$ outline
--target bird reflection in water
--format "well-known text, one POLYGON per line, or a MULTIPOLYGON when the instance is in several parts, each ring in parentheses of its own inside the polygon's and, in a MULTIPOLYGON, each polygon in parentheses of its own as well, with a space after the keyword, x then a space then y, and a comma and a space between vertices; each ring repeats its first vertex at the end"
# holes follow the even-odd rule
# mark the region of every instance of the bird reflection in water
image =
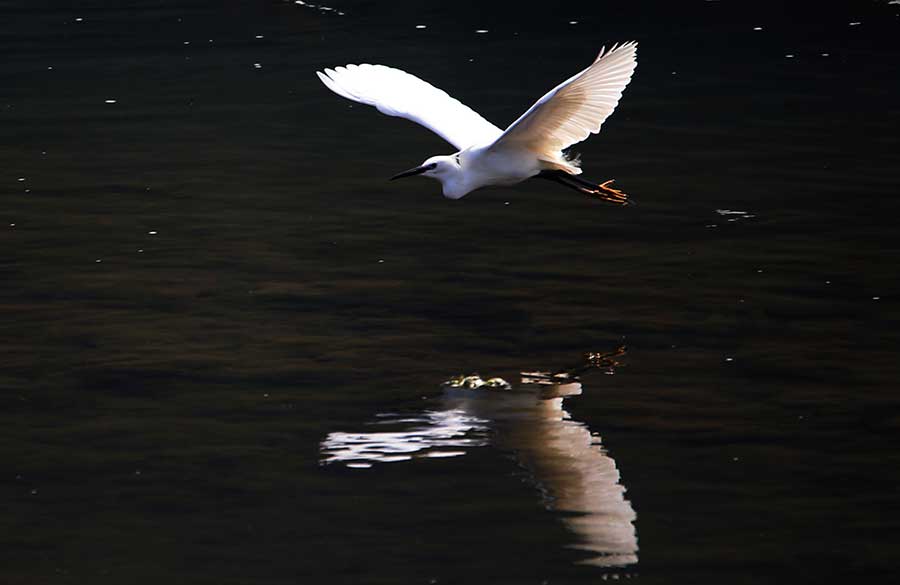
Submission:
POLYGON ((513 454, 540 492, 547 509, 562 513, 562 521, 578 540, 572 547, 592 554, 581 563, 604 567, 625 567, 637 563, 637 540, 634 523, 636 515, 625 494, 615 462, 603 449, 599 438, 582 423, 573 420, 562 407, 563 399, 583 393, 579 375, 591 369, 602 368, 612 373, 625 349, 619 348, 613 352, 590 354, 576 366, 553 372, 522 372, 520 384, 514 387, 501 378, 484 379, 477 375, 457 376, 444 382, 440 408, 411 416, 392 414, 379 415, 372 424, 383 428, 369 433, 332 432, 321 444, 322 464, 342 464, 348 467, 365 468, 377 464, 425 458, 462 456, 472 447, 490 445, 513 454))

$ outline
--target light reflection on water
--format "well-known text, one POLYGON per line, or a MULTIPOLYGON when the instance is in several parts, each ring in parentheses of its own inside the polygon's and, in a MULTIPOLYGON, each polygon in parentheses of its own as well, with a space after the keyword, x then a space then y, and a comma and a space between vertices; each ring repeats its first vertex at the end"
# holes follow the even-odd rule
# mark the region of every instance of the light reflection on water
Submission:
POLYGON ((386 415, 371 425, 389 425, 406 427, 401 431, 380 431, 365 433, 333 432, 321 444, 322 462, 327 463, 343 463, 349 467, 358 468, 371 467, 373 463, 386 463, 410 460, 414 456, 437 457, 457 456, 466 453, 459 448, 487 445, 486 429, 488 421, 468 415, 464 410, 427 411, 415 416, 386 415))
POLYGON ((361 433, 333 432, 320 444, 323 464, 339 463, 348 467, 365 468, 381 463, 391 463, 427 457, 454 457, 464 455, 469 448, 489 445, 513 454, 539 492, 547 510, 564 513, 561 520, 577 539, 570 547, 593 553, 582 563, 603 567, 624 567, 637 563, 636 515, 625 494, 615 462, 603 449, 600 438, 581 423, 573 420, 561 406, 565 397, 582 394, 582 385, 573 377, 551 384, 552 375, 542 372, 530 372, 517 387, 473 383, 473 376, 452 378, 445 383, 440 408, 412 416, 393 414, 379 415, 372 425, 391 426, 392 430, 361 433))
POLYGON ((322 13, 330 13, 335 14, 339 16, 343 16, 346 14, 344 12, 333 7, 328 6, 320 4, 311 3, 304 0, 294 0, 294 4, 309 9, 318 11, 322 13))
POLYGON ((746 211, 725 209, 715 209, 716 213, 720 216, 724 217, 729 222, 735 222, 755 218, 755 214, 746 211))

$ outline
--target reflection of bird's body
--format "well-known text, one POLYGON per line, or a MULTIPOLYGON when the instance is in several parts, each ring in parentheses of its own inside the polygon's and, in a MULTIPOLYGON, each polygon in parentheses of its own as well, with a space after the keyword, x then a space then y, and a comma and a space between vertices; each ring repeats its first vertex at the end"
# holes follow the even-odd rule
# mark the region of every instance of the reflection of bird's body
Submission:
MULTIPOLYGON (((483 379, 476 375, 454 377, 444 383, 439 409, 413 415, 380 416, 375 424, 384 430, 368 433, 333 432, 321 444, 323 463, 343 463, 349 467, 370 467, 376 463, 387 463, 422 458, 463 456, 468 448, 491 444, 514 455, 543 496, 547 509, 566 514, 562 520, 577 537, 574 547, 590 553, 583 563, 606 567, 626 567, 637 562, 637 538, 634 525, 635 513, 627 499, 615 461, 602 449, 599 438, 583 424, 572 420, 562 407, 564 398, 582 394, 582 385, 571 372, 531 372, 522 374, 522 383, 514 387, 499 378, 483 379)), ((591 367, 613 367, 623 348, 609 354, 592 354, 587 362, 575 369, 582 372, 591 367)))
POLYGON ((476 189, 492 185, 511 185, 533 177, 546 178, 582 192, 617 204, 627 204, 627 196, 605 183, 598 185, 577 177, 581 172, 576 161, 567 157, 563 150, 599 131, 603 123, 615 108, 636 67, 636 43, 630 42, 602 52, 590 66, 551 90, 504 131, 489 122, 467 106, 426 82, 400 70, 378 65, 350 65, 317 73, 328 88, 347 99, 374 106, 383 113, 412 120, 432 130, 458 149, 454 154, 431 157, 419 166, 399 174, 395 178, 420 174, 440 180, 445 197, 457 199, 476 189))

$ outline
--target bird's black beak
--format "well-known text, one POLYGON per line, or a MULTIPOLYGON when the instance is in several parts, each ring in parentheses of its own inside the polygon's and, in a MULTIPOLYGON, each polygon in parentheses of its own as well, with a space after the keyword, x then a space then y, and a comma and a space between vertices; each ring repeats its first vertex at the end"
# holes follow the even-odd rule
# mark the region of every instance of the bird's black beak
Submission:
POLYGON ((434 167, 431 165, 423 165, 402 172, 395 175, 389 179, 392 180, 417 175, 422 173, 434 167))

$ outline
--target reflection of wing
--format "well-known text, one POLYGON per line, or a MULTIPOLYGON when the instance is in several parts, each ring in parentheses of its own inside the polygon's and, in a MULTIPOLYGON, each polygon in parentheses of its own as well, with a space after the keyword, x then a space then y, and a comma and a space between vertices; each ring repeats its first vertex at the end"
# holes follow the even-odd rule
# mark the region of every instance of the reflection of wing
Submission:
POLYGON ((373 424, 386 430, 363 433, 332 432, 320 445, 323 463, 340 462, 351 468, 369 468, 374 463, 385 463, 410 460, 414 457, 446 457, 466 454, 460 448, 484 445, 487 441, 483 436, 486 421, 468 415, 462 410, 453 409, 442 411, 427 411, 417 416, 386 415, 373 424))
POLYGON ((506 392, 451 391, 445 393, 445 403, 449 407, 468 412, 480 419, 492 420, 494 431, 493 446, 514 453, 544 493, 548 509, 568 513, 563 522, 582 541, 573 547, 594 553, 583 563, 608 567, 622 567, 636 563, 638 546, 634 524, 635 512, 624 495, 625 489, 619 482, 620 476, 613 459, 604 453, 597 437, 593 437, 587 427, 569 419, 568 413, 561 409, 563 398, 581 394, 581 383, 573 381, 561 384, 545 384, 547 373, 527 373, 518 391, 506 392))
POLYGON ((561 398, 543 401, 535 411, 535 417, 527 423, 523 421, 513 425, 502 425, 497 434, 497 446, 514 452, 519 460, 530 472, 545 495, 548 508, 558 511, 575 513, 563 519, 565 523, 582 541, 574 547, 596 554, 586 564, 609 567, 621 567, 636 563, 638 546, 634 525, 635 513, 624 495, 625 489, 619 482, 620 476, 613 459, 604 453, 597 437, 593 437, 583 424, 568 419, 568 413, 561 409, 561 398))

